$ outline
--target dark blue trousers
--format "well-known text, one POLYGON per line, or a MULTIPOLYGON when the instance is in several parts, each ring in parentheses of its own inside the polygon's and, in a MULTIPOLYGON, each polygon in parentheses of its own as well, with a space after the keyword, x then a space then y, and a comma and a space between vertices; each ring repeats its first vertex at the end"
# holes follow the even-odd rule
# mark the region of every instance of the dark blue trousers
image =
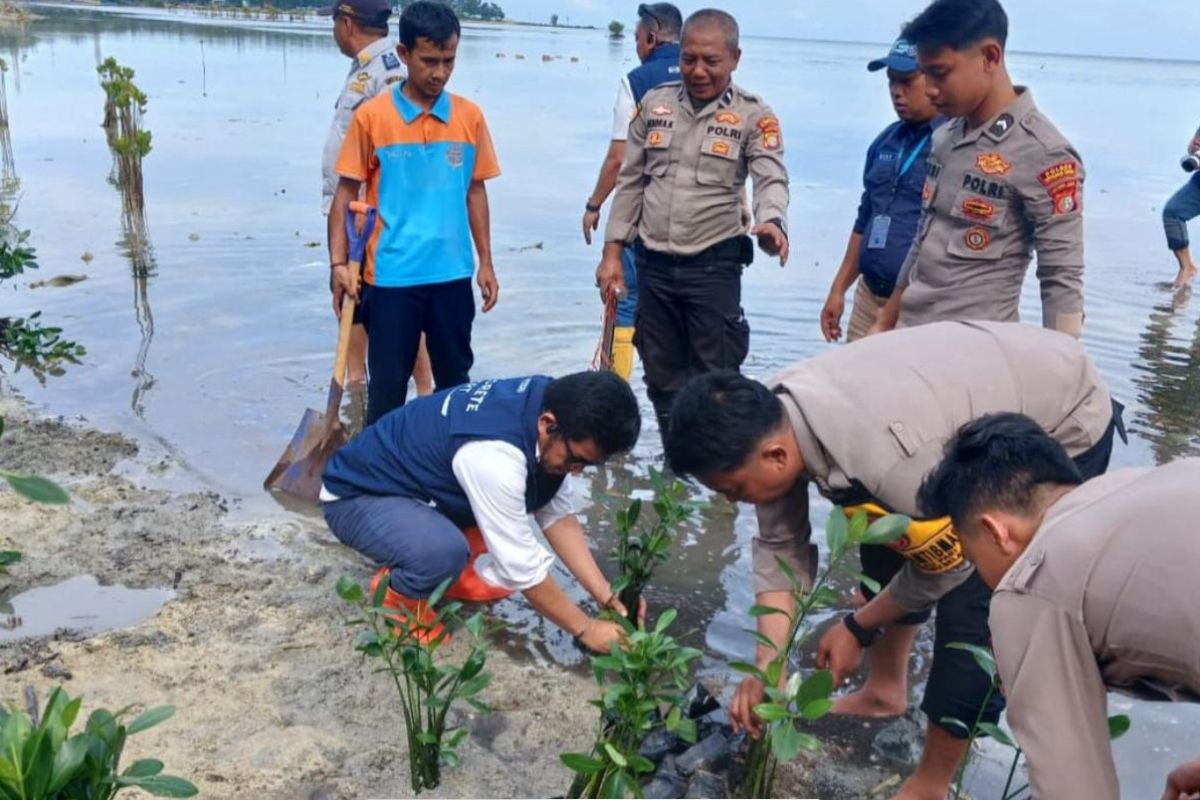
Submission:
POLYGON ((364 285, 362 295, 362 319, 368 334, 368 397, 367 424, 371 424, 385 414, 405 403, 410 379, 419 349, 421 334, 425 334, 436 391, 469 382, 469 372, 473 364, 471 333, 475 310, 471 278, 451 282, 410 287, 378 287, 364 285))

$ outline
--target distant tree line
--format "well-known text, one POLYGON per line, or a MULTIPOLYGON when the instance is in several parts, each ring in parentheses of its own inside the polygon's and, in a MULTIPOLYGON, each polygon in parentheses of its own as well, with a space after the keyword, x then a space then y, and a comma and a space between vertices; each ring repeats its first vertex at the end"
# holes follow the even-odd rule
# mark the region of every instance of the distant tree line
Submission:
MULTIPOLYGON (((450 6, 460 18, 492 21, 505 19, 505 13, 497 3, 478 0, 435 0, 450 6)), ((289 10, 299 8, 311 8, 324 4, 319 0, 248 0, 248 4, 252 6, 282 10, 289 10)), ((200 6, 214 4, 209 0, 153 0, 141 0, 138 4, 149 5, 193 5, 200 6)), ((242 6, 241 0, 223 0, 215 5, 242 6)), ((398 6, 402 10, 416 0, 399 0, 398 6)))
MULTIPOLYGON (((436 0, 451 7, 460 18, 465 19, 490 20, 505 20, 505 13, 497 3, 491 2, 482 2, 478 0, 436 0)), ((398 6, 402 10, 416 0, 399 0, 398 6)))

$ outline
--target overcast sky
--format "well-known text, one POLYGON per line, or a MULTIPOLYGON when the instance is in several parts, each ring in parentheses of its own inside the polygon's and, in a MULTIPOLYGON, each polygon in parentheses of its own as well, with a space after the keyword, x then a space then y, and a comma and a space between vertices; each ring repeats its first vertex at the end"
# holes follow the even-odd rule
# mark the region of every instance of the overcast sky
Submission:
MULTIPOLYGON (((1004 4, 1010 16, 1010 48, 1023 51, 1187 60, 1200 60, 1200 3, 1195 0, 1006 0, 1004 4)), ((869 42, 885 42, 895 38, 902 23, 920 11, 922 1, 890 0, 716 0, 711 4, 735 14, 745 34, 869 42)), ((508 16, 514 19, 544 21, 554 12, 574 24, 606 25, 613 18, 634 22, 637 2, 616 0, 498 0, 508 16)), ((684 14, 703 6, 702 2, 678 2, 684 14)))

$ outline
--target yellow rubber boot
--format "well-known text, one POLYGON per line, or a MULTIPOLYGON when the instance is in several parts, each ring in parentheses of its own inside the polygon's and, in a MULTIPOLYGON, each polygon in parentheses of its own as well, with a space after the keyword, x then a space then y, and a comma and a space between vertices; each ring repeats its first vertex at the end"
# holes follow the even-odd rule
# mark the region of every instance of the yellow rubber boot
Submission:
POLYGON ((634 354, 633 336, 635 328, 631 326, 621 326, 614 329, 612 348, 612 371, 628 382, 632 373, 634 354))

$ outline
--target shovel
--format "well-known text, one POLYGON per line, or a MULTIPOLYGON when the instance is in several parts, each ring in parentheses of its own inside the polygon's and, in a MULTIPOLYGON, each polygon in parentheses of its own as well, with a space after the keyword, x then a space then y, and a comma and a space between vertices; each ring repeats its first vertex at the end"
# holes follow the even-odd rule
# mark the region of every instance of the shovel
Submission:
MULTIPOLYGON (((348 292, 343 298, 334 367, 324 414, 310 408, 306 410, 295 433, 283 454, 264 482, 264 489, 285 493, 314 503, 318 500, 323 469, 329 456, 346 442, 346 433, 340 421, 340 406, 343 395, 352 323, 357 298, 348 292)), ((346 228, 349 247, 349 268, 353 283, 357 285, 366 244, 370 237, 376 221, 376 210, 365 203, 357 201, 351 203, 346 213, 346 228), (355 226, 356 214, 365 214, 365 224, 360 235, 355 226)))

